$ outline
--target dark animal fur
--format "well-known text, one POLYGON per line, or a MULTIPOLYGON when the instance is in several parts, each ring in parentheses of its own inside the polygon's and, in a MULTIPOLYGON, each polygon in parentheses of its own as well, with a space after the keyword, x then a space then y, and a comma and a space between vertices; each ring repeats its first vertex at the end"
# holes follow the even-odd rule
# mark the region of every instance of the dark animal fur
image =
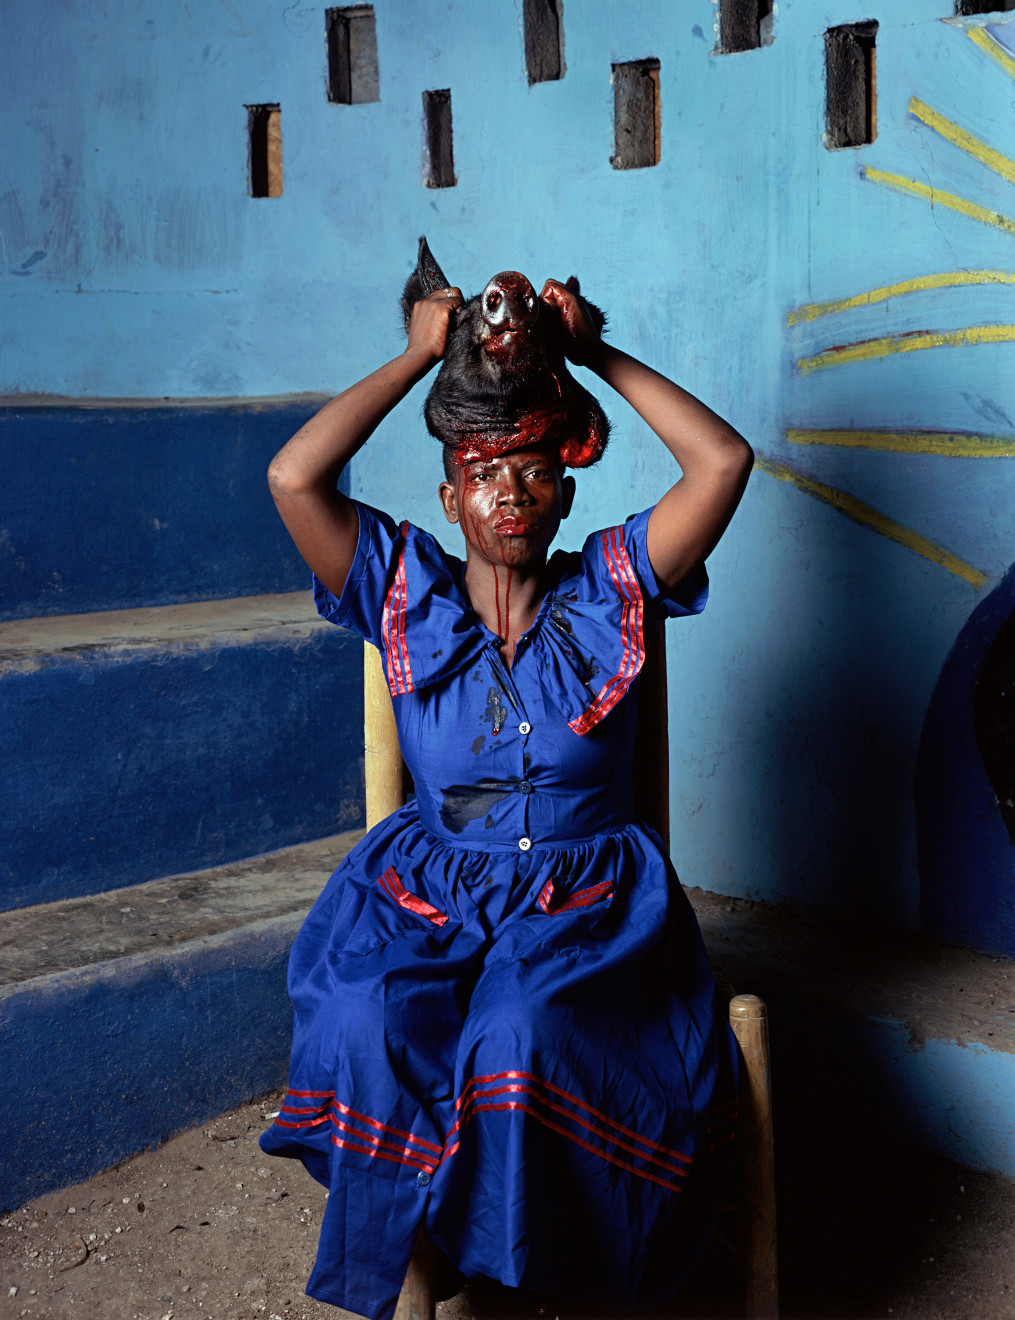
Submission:
MULTIPOLYGON (((517 352, 505 359, 484 349, 481 294, 469 298, 457 312, 440 369, 426 399, 424 414, 429 431, 446 446, 457 447, 483 437, 488 444, 517 437, 518 423, 536 414, 543 415, 544 437, 560 445, 562 461, 570 466, 588 466, 600 459, 609 435, 609 423, 597 400, 570 375, 563 350, 564 334, 557 311, 540 302, 537 317, 517 352)), ((424 237, 420 237, 417 265, 404 287, 401 303, 407 333, 414 303, 449 285, 449 281, 433 257, 424 237)), ((601 309, 586 301, 585 307, 600 332, 607 321, 601 309)), ((580 295, 579 280, 572 276, 567 283, 572 291, 580 295)))

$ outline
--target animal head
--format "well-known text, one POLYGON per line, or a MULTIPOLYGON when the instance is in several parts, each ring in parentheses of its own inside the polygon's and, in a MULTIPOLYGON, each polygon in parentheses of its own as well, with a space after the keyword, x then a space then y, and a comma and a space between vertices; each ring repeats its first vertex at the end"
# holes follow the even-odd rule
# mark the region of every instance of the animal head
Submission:
MULTIPOLYGON (((571 467, 589 467, 603 455, 611 427, 597 400, 570 375, 564 352, 565 336, 557 310, 540 301, 526 276, 510 270, 495 275, 481 292, 466 300, 454 317, 443 361, 423 406, 427 429, 464 462, 537 443, 558 444, 562 463, 571 467)), ((414 304, 450 283, 421 236, 416 267, 406 283, 401 303, 407 333, 414 304)), ((599 307, 584 301, 590 318, 599 332, 607 320, 599 307)), ((566 286, 580 296, 579 281, 572 275, 566 286)))

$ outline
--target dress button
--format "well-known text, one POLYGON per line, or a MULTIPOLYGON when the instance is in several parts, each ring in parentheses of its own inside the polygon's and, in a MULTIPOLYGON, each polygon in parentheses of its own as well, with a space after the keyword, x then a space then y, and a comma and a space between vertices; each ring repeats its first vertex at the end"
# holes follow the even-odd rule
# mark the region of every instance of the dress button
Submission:
POLYGON ((518 842, 519 849, 523 851, 527 851, 531 849, 532 845, 532 841, 527 837, 522 837, 518 842))
POLYGON ((431 1182, 431 1175, 424 1171, 422 1171, 417 1174, 417 1184, 421 1187, 427 1187, 431 1182))
POLYGON ((524 735, 528 735, 532 730, 532 725, 526 721, 519 724, 519 732, 524 735))
POLYGON ((533 785, 528 780, 522 780, 519 785, 519 791, 524 795, 530 795, 534 790, 533 785))

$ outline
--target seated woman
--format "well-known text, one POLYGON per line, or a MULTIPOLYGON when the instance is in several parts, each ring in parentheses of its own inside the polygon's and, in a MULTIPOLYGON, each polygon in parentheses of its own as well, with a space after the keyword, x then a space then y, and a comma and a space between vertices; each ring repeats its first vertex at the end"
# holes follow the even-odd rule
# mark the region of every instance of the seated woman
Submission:
POLYGON ((376 1320, 390 1318, 420 1226, 462 1272, 545 1293, 636 1308, 669 1299, 698 1260, 715 1218, 735 1106, 735 1055, 693 915, 657 836, 636 818, 631 789, 636 698, 646 631, 666 617, 699 613, 708 595, 703 564, 739 503, 753 461, 750 446, 726 423, 668 379, 601 339, 602 318, 570 282, 547 281, 540 296, 515 272, 495 277, 475 308, 433 268, 412 308, 406 352, 329 402, 275 457, 268 476, 280 513, 315 577, 319 612, 380 647, 416 799, 370 831, 329 880, 293 947, 288 985, 296 1016, 288 1096, 261 1144, 268 1153, 297 1157, 330 1192, 309 1294, 376 1320), (337 476, 388 412, 445 354, 469 321, 480 372, 533 357, 520 378, 536 380, 540 353, 563 403, 489 426, 441 424, 438 407, 427 412, 445 447, 444 515, 464 533, 464 564, 426 533, 337 492, 337 476), (537 343, 536 324, 633 405, 678 462, 682 475, 651 509, 587 539, 582 552, 546 554, 573 499, 574 481, 564 466, 594 462, 605 444, 606 418, 575 435, 572 380, 537 343))

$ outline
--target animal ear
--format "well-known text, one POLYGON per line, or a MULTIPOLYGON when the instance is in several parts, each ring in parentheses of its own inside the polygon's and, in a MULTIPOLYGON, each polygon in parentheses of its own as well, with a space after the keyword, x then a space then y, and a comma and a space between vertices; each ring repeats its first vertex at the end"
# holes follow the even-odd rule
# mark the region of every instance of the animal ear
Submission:
POLYGON ((417 264, 405 285, 401 299, 401 308, 403 313, 405 330, 408 333, 412 310, 416 302, 420 301, 436 291, 450 286, 447 278, 435 260, 429 248, 425 236, 420 236, 419 240, 417 264))
POLYGON ((581 299, 592 321, 597 333, 601 334, 606 326, 607 318, 604 312, 596 305, 592 303, 582 295, 578 278, 572 274, 564 284, 567 288, 581 299))

